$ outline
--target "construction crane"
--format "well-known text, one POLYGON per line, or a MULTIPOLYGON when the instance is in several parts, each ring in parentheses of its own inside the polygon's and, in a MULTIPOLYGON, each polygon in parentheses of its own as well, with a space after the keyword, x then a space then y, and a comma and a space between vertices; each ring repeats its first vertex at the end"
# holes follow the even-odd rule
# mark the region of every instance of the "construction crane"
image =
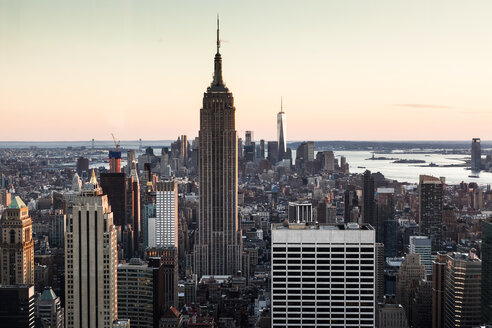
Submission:
POLYGON ((113 133, 111 133, 116 149, 116 153, 117 152, 119 151, 120 141, 116 141, 116 139, 113 133))

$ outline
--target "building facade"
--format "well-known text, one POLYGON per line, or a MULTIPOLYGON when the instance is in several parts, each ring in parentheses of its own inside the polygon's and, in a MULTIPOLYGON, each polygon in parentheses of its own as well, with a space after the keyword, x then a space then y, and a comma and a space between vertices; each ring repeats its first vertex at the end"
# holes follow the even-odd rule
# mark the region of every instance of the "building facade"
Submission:
POLYGON ((155 246, 160 247, 178 247, 178 198, 177 181, 161 181, 156 184, 156 204, 155 235, 155 246))
POLYGON ((33 285, 11 286, 0 286, 0 326, 11 328, 35 328, 35 293, 33 285))
POLYGON ((34 284, 34 243, 32 237, 32 221, 30 217, 28 208, 18 195, 11 202, 9 206, 3 213, 1 222, 1 231, 2 235, 0 247, 1 281, 1 285, 30 285, 34 284))
POLYGON ((219 29, 217 27, 217 52, 215 56, 215 66, 213 82, 204 95, 202 108, 200 112, 199 149, 199 213, 197 239, 195 246, 195 271, 199 276, 207 274, 219 275, 224 274, 236 274, 241 271, 242 261, 242 239, 238 219, 238 177, 237 134, 235 122, 235 111, 233 95, 225 85, 222 78, 222 60, 220 52, 219 29))
POLYGON ((444 186, 440 179, 430 176, 421 175, 419 178, 419 227, 420 235, 428 236, 431 240, 431 249, 433 253, 438 251, 441 249, 442 229, 442 216, 443 204, 444 186))
POLYGON ((107 196, 103 195, 93 172, 91 181, 74 201, 73 210, 67 226, 65 254, 65 301, 66 323, 68 328, 102 327, 109 328, 117 317, 117 266, 118 262, 117 247, 117 236, 115 227, 113 223, 113 214, 110 210, 107 196))
POLYGON ((449 253, 447 256, 446 275, 445 290, 445 301, 444 328, 465 327, 478 327, 482 321, 481 304, 481 262, 478 258, 462 253, 449 253))
POLYGON ((271 319, 272 327, 284 327, 289 326, 308 327, 375 327, 375 263, 376 259, 375 232, 372 227, 353 223, 347 224, 329 225, 300 223, 302 224, 273 224, 272 229, 272 306, 271 319))
POLYGON ((118 264, 118 317, 130 319, 132 328, 149 328, 158 327, 161 314, 164 312, 163 302, 164 292, 164 279, 162 264, 160 258, 151 258, 148 263, 137 258, 133 258, 127 264, 118 264))
POLYGON ((425 266, 427 276, 432 274, 432 268, 431 245, 431 240, 426 236, 409 236, 409 254, 419 254, 421 263, 425 266))

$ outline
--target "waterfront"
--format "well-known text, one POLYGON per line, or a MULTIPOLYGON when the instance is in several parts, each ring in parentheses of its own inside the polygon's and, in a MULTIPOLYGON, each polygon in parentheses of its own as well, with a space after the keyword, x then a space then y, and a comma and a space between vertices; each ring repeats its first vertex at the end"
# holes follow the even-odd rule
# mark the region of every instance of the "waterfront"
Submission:
POLYGON ((446 154, 438 154, 434 153, 428 154, 401 154, 397 152, 390 154, 375 154, 375 157, 381 157, 407 159, 423 160, 427 162, 423 164, 413 164, 393 163, 395 160, 367 160, 372 156, 372 152, 366 151, 335 151, 335 156, 339 160, 341 156, 345 156, 350 166, 350 173, 362 173, 367 169, 373 172, 381 172, 386 178, 396 180, 402 182, 417 183, 420 174, 432 175, 438 177, 446 177, 446 184, 458 184, 463 181, 468 183, 475 182, 481 185, 492 184, 492 173, 482 171, 479 175, 479 178, 469 178, 472 172, 465 167, 422 167, 431 163, 438 165, 444 165, 461 164, 470 159, 470 155, 446 154))

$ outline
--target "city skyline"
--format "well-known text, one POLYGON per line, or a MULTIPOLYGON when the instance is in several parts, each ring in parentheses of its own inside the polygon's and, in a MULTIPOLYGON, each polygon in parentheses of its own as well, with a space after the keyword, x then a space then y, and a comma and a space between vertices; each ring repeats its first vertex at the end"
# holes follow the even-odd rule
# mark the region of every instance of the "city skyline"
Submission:
POLYGON ((144 139, 151 140, 171 139, 178 134, 197 135, 199 127, 196 111, 200 106, 200 97, 211 76, 207 63, 213 55, 214 19, 218 11, 221 15, 225 75, 228 87, 235 90, 239 136, 246 130, 253 130, 257 139, 275 140, 275 115, 280 109, 280 96, 289 120, 289 140, 468 140, 479 135, 484 141, 492 138, 485 122, 491 115, 492 98, 486 88, 492 80, 487 59, 492 52, 488 43, 491 24, 486 16, 492 5, 485 1, 475 2, 473 6, 452 2, 437 1, 430 4, 424 2, 380 1, 374 4, 312 1, 308 7, 292 2, 271 2, 258 9, 258 3, 238 4, 215 2, 192 6, 159 2, 110 2, 103 4, 21 1, 8 1, 0 4, 0 42, 4 50, 0 54, 0 79, 2 118, 8 120, 22 118, 24 128, 21 136, 14 125, 7 125, 0 132, 0 140, 74 140, 107 139, 112 131, 122 140, 144 139), (462 127, 474 125, 473 133, 462 127))

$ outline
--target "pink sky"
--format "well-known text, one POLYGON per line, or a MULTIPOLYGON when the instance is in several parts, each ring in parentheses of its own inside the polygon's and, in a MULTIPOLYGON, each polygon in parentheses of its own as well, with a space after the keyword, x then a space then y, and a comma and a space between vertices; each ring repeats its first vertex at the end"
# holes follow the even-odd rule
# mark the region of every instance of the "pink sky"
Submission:
POLYGON ((492 21, 489 17, 492 7, 490 1, 477 1, 472 4, 459 1, 387 1, 369 2, 311 1, 308 5, 295 1, 250 2, 246 3, 219 1, 177 4, 163 1, 108 1, 103 4, 71 1, 2 1, 0 2, 0 140, 67 140, 110 139, 111 131, 120 139, 174 139, 182 133, 195 138, 199 128, 199 112, 203 95, 212 78, 215 47, 215 14, 220 11, 224 79, 235 97, 237 130, 242 137, 245 130, 254 130, 256 139, 275 139, 276 117, 282 95, 288 122, 288 140, 466 140, 476 137, 491 139, 492 73, 492 21))

